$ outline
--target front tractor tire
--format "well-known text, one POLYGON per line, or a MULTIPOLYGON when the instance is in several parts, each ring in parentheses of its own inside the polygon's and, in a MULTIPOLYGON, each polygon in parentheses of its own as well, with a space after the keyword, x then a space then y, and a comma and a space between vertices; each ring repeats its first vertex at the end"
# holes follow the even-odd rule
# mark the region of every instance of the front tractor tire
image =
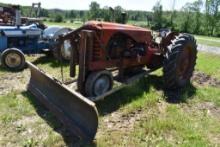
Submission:
POLYGON ((180 34, 173 42, 168 48, 167 52, 165 56, 163 69, 164 79, 164 84, 166 89, 169 90, 173 90, 185 87, 189 82, 190 84, 190 79, 193 73, 196 62, 197 54, 197 46, 194 37, 188 34, 180 34))
POLYGON ((2 53, 1 58, 1 62, 2 66, 7 68, 8 69, 12 71, 19 71, 24 69, 26 64, 24 55, 19 49, 13 48, 9 48, 11 49, 7 49, 2 53))
POLYGON ((89 74, 86 80, 85 87, 85 92, 86 96, 91 97, 95 97, 100 96, 111 90, 113 85, 113 79, 112 74, 108 71, 104 70, 104 71, 93 72, 89 74))

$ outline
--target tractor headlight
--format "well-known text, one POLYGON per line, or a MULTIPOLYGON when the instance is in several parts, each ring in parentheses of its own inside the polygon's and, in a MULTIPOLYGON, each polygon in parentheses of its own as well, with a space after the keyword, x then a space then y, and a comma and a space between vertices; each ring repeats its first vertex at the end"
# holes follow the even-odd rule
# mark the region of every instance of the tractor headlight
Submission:
POLYGON ((166 32, 165 31, 161 31, 163 32, 160 32, 160 36, 163 38, 167 37, 166 36, 166 32))
POLYGON ((63 43, 62 49, 61 50, 61 54, 64 59, 69 60, 71 56, 71 51, 72 47, 71 42, 70 40, 65 40, 63 43))

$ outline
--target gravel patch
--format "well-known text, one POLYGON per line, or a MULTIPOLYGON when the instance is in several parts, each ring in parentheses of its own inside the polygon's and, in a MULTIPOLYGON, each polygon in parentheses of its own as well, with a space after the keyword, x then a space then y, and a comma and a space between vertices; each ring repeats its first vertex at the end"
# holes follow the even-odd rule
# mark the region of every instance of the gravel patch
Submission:
POLYGON ((204 45, 198 44, 198 48, 196 48, 200 51, 208 52, 216 54, 220 54, 220 47, 216 47, 204 45))

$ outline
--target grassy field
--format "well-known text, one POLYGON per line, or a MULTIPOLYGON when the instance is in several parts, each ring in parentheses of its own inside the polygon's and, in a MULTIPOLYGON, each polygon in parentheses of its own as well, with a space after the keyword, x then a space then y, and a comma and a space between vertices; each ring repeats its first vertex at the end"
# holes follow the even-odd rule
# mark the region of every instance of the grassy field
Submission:
MULTIPOLYGON (((99 120, 99 129, 94 142, 87 146, 98 146, 102 147, 111 146, 144 146, 220 146, 220 95, 219 84, 215 85, 214 83, 220 80, 220 56, 204 53, 199 53, 196 68, 196 73, 203 73, 192 80, 194 81, 185 89, 179 92, 180 99, 174 101, 174 96, 165 96, 162 85, 163 81, 161 75, 161 69, 155 72, 131 86, 128 87, 108 97, 103 101, 96 103, 100 115, 99 120)), ((50 112, 41 106, 34 98, 31 94, 24 89, 17 88, 11 90, 4 94, 0 95, 0 146, 69 146, 74 145, 74 141, 68 134, 63 127, 50 112)), ((52 59, 44 57, 31 56, 27 59, 54 76, 60 79, 60 65, 52 59)), ((10 83, 14 80, 15 84, 19 84, 22 80, 22 84, 26 84, 29 77, 29 73, 28 69, 20 73, 15 73, 7 72, 1 68, 0 71, 0 82, 7 83, 8 78, 10 83)), ((68 64, 63 64, 66 78, 68 71, 68 64)))
POLYGON ((129 20, 128 23, 129 24, 143 27, 147 27, 148 26, 148 22, 146 21, 133 21, 129 20))
POLYGON ((200 53, 199 55, 199 59, 197 60, 197 64, 196 69, 206 73, 206 74, 211 75, 214 77, 218 78, 220 81, 220 56, 218 55, 204 53, 200 53))
POLYGON ((79 21, 75 21, 72 23, 68 22, 64 23, 63 21, 63 23, 59 23, 46 21, 44 23, 48 26, 60 26, 72 28, 74 29, 79 27, 82 26, 83 22, 79 21))

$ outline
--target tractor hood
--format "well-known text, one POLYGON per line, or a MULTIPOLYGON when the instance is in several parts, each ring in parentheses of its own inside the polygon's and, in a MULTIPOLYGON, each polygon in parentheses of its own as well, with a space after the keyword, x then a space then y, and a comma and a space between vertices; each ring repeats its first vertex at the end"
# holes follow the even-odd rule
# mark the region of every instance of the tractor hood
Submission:
POLYGON ((103 30, 101 29, 106 30, 121 30, 134 31, 132 30, 136 31, 139 31, 144 32, 149 31, 151 30, 135 26, 130 25, 122 24, 107 22, 94 21, 91 21, 87 22, 84 26, 84 27, 88 27, 91 28, 89 27, 96 29, 103 30))

